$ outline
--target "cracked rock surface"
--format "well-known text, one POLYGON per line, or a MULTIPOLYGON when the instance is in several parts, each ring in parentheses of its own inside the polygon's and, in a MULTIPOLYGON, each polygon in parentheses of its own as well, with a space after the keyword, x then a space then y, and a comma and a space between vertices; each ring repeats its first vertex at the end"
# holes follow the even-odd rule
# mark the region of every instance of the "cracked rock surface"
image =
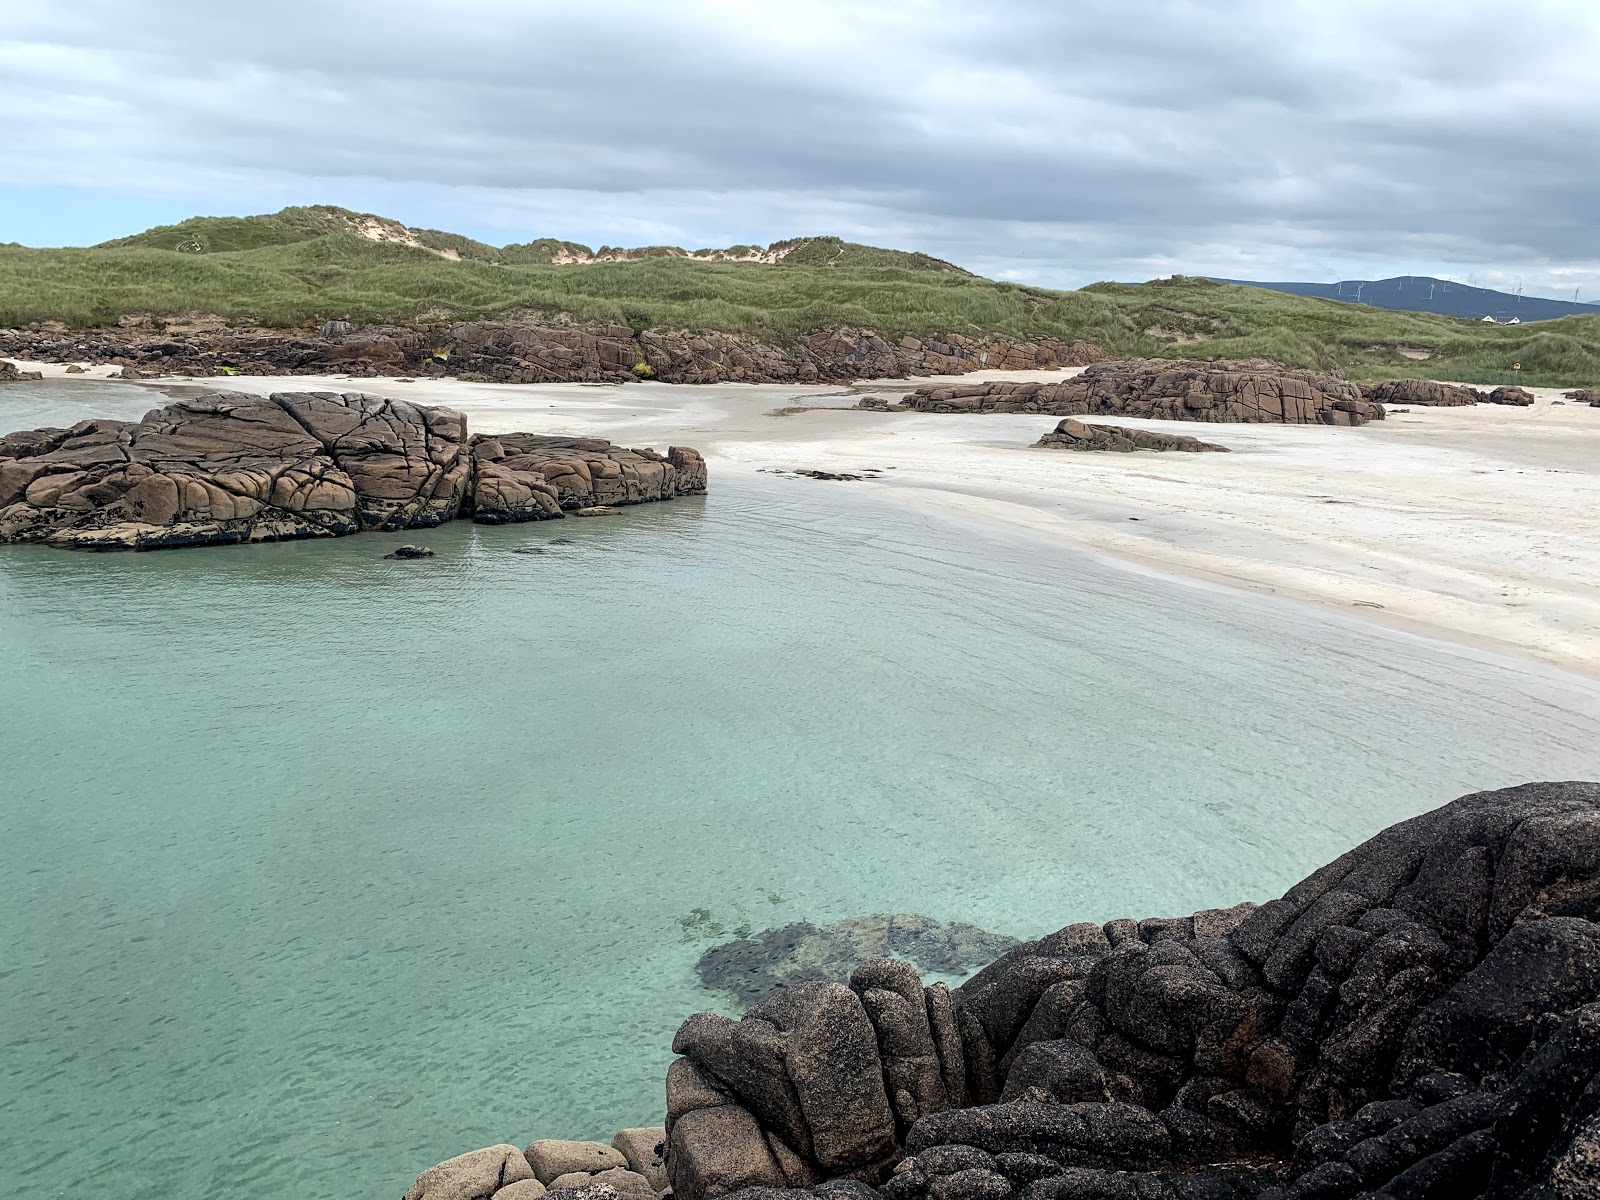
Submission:
POLYGON ((1600 783, 1540 783, 1471 795, 1385 831, 1304 879, 1279 899, 1175 917, 1073 925, 1009 951, 952 992, 891 958, 869 961, 845 984, 808 984, 781 992, 737 1021, 703 1012, 683 1023, 667 1080, 666 1169, 681 1200, 736 1193, 746 1200, 773 1200, 800 1190, 871 1200, 1302 1200, 1577 1200, 1600 1192, 1600 783))
POLYGON ((1084 423, 1072 418, 1065 418, 1053 431, 1042 436, 1034 445, 1038 447, 1085 451, 1135 452, 1140 450, 1190 452, 1228 452, 1228 447, 1187 436, 1160 433, 1141 429, 1084 423))
MULTIPOLYGON (((1076 377, 1059 382, 1003 382, 925 387, 910 392, 895 409, 914 411, 962 413, 1017 412, 1065 416, 1114 415, 1208 422, 1363 424, 1386 415, 1382 405, 1368 401, 1358 386, 1329 373, 1287 369, 1262 362, 1215 363, 1179 360, 1130 360, 1092 364, 1076 377)), ((857 407, 885 409, 891 407, 881 400, 867 400, 857 407)))
POLYGON ((705 491, 705 463, 695 450, 674 446, 665 457, 649 449, 627 450, 598 439, 566 439, 520 433, 482 440, 469 435, 463 413, 348 392, 289 392, 260 397, 220 392, 167 404, 137 422, 83 421, 69 429, 41 429, 0 436, 0 542, 36 542, 76 549, 146 549, 265 541, 432 527, 462 515, 487 524, 550 518, 593 504, 634 504, 705 491))

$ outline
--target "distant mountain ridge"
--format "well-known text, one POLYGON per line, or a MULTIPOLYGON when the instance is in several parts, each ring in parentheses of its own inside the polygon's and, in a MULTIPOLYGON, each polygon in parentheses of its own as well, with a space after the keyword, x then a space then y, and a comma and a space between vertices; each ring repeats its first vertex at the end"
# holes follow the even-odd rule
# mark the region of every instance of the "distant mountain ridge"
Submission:
POLYGON ((1500 323, 1544 321, 1568 316, 1600 314, 1600 304, 1570 302, 1479 288, 1433 277, 1402 276, 1376 280, 1347 280, 1331 284, 1300 282, 1262 282, 1212 277, 1213 281, 1400 311, 1409 311, 1480 320, 1488 315, 1500 323))
POLYGON ((578 243, 550 238, 498 247, 447 231, 410 227, 393 219, 332 206, 288 207, 276 213, 242 217, 198 217, 99 244, 95 249, 158 249, 184 253, 230 253, 298 243, 341 233, 374 242, 418 248, 453 261, 471 260, 508 265, 565 265, 636 261, 654 258, 677 258, 713 262, 788 263, 807 266, 886 267, 973 276, 970 271, 923 253, 868 246, 829 236, 790 238, 766 246, 740 245, 725 248, 688 250, 677 246, 611 247, 592 248, 578 243))

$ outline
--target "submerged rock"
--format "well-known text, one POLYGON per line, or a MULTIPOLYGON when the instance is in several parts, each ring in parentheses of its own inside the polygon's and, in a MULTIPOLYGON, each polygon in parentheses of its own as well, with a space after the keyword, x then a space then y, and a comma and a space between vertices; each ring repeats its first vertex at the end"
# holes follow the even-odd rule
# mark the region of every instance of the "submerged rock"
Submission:
POLYGON ((703 986, 729 993, 745 1006, 763 1003, 783 988, 809 982, 843 982, 864 961, 886 956, 908 959, 926 972, 961 975, 1018 943, 1016 939, 961 922, 944 923, 918 914, 879 914, 851 918, 820 926, 802 920, 708 948, 695 966, 703 986))
POLYGON ((1083 451, 1131 452, 1142 450, 1192 452, 1229 452, 1228 447, 1183 435, 1175 435, 1125 427, 1082 423, 1072 417, 1060 422, 1054 431, 1043 435, 1034 446, 1083 451))
MULTIPOLYGON (((1023 412, 1063 416, 1117 415, 1206 422, 1361 424, 1384 417, 1383 407, 1364 398, 1359 387, 1329 373, 1287 369, 1263 362, 1217 363, 1177 360, 1133 360, 1093 364, 1076 377, 1059 382, 996 382, 968 385, 940 385, 912 390, 895 410, 953 413, 1023 412)), ((857 406, 880 411, 892 407, 875 398, 857 406)))
POLYGON ((954 991, 925 986, 903 961, 868 961, 844 985, 812 983, 778 992, 739 1021, 704 1013, 690 1017, 677 1034, 667 1085, 667 1172, 681 1200, 759 1188, 906 1200, 1041 1200, 1406 1197, 1565 1200, 1598 1194, 1600 1152, 1600 783, 1542 783, 1471 795, 1385 831, 1304 879, 1279 899, 1179 917, 1075 924, 1010 950, 954 991))
POLYGON ((398 547, 384 558, 395 560, 408 560, 428 558, 433 557, 435 552, 429 547, 408 544, 398 547))
POLYGON ((0 436, 0 542, 34 542, 79 549, 148 549, 335 536, 363 531, 429 528, 463 515, 485 524, 551 518, 592 506, 642 503, 705 491, 705 462, 695 450, 674 446, 665 457, 649 449, 627 450, 602 440, 511 434, 489 439, 470 438, 461 412, 352 393, 276 393, 266 398, 218 392, 150 411, 140 422, 83 421, 69 429, 41 429, 0 436))

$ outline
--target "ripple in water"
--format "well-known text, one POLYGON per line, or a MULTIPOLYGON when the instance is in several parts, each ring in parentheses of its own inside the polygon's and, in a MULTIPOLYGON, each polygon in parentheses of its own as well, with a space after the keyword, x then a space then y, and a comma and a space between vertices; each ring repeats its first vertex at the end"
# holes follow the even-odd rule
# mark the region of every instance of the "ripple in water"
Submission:
POLYGON ((918 517, 811 481, 761 481, 596 522, 427 531, 431 561, 383 561, 403 535, 134 556, 0 549, 0 698, 5 704, 0 913, 0 1150, 10 1196, 64 1194, 108 1162, 124 1198, 396 1196, 425 1165, 474 1146, 656 1123, 672 1029, 690 1010, 730 1003, 699 986, 683 913, 748 913, 752 929, 908 912, 1026 937, 1078 920, 1177 913, 1272 894, 1359 838, 1468 790, 1593 773, 1600 689, 1584 681, 1422 642, 1288 604, 1181 585, 1041 545, 918 517))

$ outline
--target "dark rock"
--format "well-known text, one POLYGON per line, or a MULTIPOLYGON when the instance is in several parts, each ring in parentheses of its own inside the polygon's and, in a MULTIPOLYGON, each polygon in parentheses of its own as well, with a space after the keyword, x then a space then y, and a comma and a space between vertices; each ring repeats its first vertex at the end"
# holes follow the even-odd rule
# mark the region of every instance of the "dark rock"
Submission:
POLYGON ((394 560, 408 560, 434 557, 434 552, 431 548, 409 544, 398 547, 384 558, 394 560))
MULTIPOLYGON (((882 1187, 889 1200, 1001 1195, 1001 1181, 1024 1197, 1333 1197, 1555 1199, 1591 1194, 1600 1169, 1600 1015, 1600 838, 1600 784, 1539 784, 1470 796, 1383 832, 1256 910, 1073 926, 1013 949, 967 980, 940 1017, 904 963, 870 963, 854 978, 865 1032, 797 1057, 785 1040, 820 997, 780 992, 781 1019, 761 1009, 735 1025, 766 1022, 766 1036, 707 1036, 695 1056, 719 1087, 669 1076, 669 1117, 690 1091, 706 1106, 733 1094, 777 1137, 783 1129, 783 1085, 798 1098, 802 1078, 813 1109, 860 1090, 870 1073, 893 1095, 893 1135, 908 1156, 882 1187), (955 1026, 970 1095, 957 1101, 937 1029, 955 1026), (855 1056, 860 1082, 847 1085, 827 1056, 855 1056), (952 1108, 926 1112, 941 1085, 952 1108)), ((841 1171, 811 1159, 818 1172, 880 1177, 872 1165, 841 1171)))
POLYGON ((0 382, 17 381, 33 381, 42 380, 44 374, 39 371, 26 371, 19 369, 15 364, 0 358, 0 382))
POLYGON ((1369 401, 1387 404, 1405 403, 1426 406, 1459 406, 1474 405, 1487 399, 1483 393, 1474 388, 1431 381, 1407 379, 1380 383, 1363 388, 1366 397, 1369 401))
POLYGON ((1108 357, 1096 345, 1052 339, 1022 340, 956 333, 893 343, 869 331, 842 329, 812 334, 781 346, 728 334, 638 333, 626 326, 552 327, 511 320, 361 326, 330 320, 309 337, 298 331, 217 328, 176 337, 136 329, 60 330, 0 330, 0 355, 58 362, 116 363, 202 376, 242 372, 259 375, 341 372, 364 376, 387 374, 433 378, 450 375, 469 380, 506 383, 632 381, 641 362, 656 381, 686 383, 831 381, 963 373, 980 369, 1030 370, 1082 365, 1108 357))
POLYGON ((968 1169, 934 1179, 928 1190, 929 1200, 1004 1200, 1012 1194, 1013 1188, 1011 1182, 1004 1176, 992 1170, 978 1169, 968 1169))
POLYGON ((1505 405, 1524 406, 1531 406, 1536 402, 1533 394, 1520 387, 1510 386, 1502 386, 1494 389, 1487 397, 1489 403, 1505 405))
POLYGON ((1059 423, 1055 430, 1043 436, 1033 445, 1079 451, 1101 451, 1130 452, 1142 450, 1192 452, 1228 452, 1228 447, 1181 435, 1173 435, 1126 427, 1084 423, 1072 418, 1066 418, 1059 423))

